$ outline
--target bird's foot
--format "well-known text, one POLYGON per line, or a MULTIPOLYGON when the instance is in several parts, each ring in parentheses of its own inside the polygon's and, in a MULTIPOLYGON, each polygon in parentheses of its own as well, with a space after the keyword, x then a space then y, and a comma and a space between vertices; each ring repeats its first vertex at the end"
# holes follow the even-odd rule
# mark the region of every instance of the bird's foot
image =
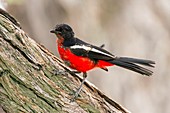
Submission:
POLYGON ((73 98, 71 98, 70 102, 73 102, 77 99, 82 88, 79 87, 73 95, 73 98))
POLYGON ((76 100, 78 96, 82 89, 82 87, 87 77, 87 73, 85 73, 87 72, 83 73, 83 79, 80 85, 76 91, 76 93, 75 93, 73 98, 72 98, 70 102, 72 102, 76 100))
POLYGON ((67 71, 66 70, 62 70, 57 69, 53 70, 54 75, 66 75, 67 73, 67 71))

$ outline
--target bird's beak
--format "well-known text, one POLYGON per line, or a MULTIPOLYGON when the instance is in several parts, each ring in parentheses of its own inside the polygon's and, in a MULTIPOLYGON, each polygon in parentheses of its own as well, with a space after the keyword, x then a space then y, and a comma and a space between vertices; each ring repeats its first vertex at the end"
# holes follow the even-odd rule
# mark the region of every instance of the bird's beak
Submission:
POLYGON ((55 30, 51 30, 50 33, 56 33, 56 31, 55 30))
POLYGON ((61 32, 60 31, 52 30, 51 29, 50 33, 60 34, 61 32))

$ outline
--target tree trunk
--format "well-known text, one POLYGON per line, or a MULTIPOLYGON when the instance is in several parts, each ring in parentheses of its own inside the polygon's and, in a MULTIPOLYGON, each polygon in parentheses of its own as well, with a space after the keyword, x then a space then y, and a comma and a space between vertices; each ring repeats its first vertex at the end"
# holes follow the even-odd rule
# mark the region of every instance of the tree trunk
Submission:
POLYGON ((36 112, 49 113, 63 112, 70 113, 85 113, 87 112, 92 113, 96 113, 117 112, 128 112, 128 111, 112 100, 105 95, 91 84, 86 81, 84 85, 79 97, 73 102, 70 102, 76 89, 79 86, 82 79, 78 76, 71 72, 69 68, 64 65, 62 61, 51 53, 44 47, 33 40, 22 30, 19 23, 12 17, 6 12, 0 9, 0 104, 5 112, 12 113, 17 113, 21 112, 28 113, 26 112, 32 113, 36 112), (58 75, 55 75, 55 71, 57 71, 58 75))

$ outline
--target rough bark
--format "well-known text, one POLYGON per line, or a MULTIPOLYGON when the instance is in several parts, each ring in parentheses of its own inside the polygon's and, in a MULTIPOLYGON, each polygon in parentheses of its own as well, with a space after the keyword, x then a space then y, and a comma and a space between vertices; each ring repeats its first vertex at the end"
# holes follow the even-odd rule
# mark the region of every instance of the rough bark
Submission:
POLYGON ((51 53, 44 47, 33 40, 22 30, 19 23, 12 17, 6 12, 0 9, 0 104, 5 112, 14 113, 24 112, 25 113, 29 112, 30 113, 36 112, 49 113, 54 113, 58 112, 67 113, 85 113, 87 112, 92 113, 96 113, 117 112, 129 112, 120 105, 109 98, 91 84, 86 82, 80 95, 74 102, 70 102, 70 99, 72 99, 74 92, 79 85, 82 79, 78 76, 71 72, 69 68, 64 65, 62 61, 51 53), (58 72, 58 76, 54 74, 54 70, 58 72), (66 73, 61 73, 64 69, 66 73))

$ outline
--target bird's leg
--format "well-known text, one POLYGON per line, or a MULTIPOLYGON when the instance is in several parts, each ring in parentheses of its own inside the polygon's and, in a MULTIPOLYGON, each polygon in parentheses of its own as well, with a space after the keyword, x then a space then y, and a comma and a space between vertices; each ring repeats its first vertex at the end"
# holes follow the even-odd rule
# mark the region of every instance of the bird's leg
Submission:
POLYGON ((83 79, 80 85, 76 91, 76 92, 72 100, 70 101, 73 101, 77 98, 79 94, 82 89, 82 87, 87 77, 87 73, 85 73, 87 72, 83 73, 83 79))

